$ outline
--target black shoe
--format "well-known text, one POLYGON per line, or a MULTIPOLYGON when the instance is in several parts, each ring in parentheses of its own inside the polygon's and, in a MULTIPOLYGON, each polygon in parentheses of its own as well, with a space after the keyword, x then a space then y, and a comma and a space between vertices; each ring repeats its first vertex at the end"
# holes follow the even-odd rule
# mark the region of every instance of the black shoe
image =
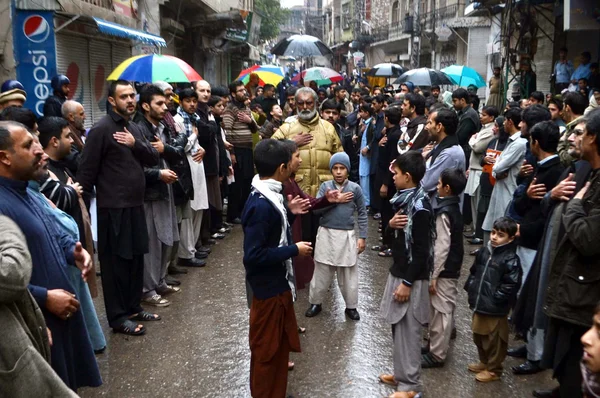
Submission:
POLYGON ((168 274, 171 275, 187 274, 188 272, 188 270, 184 268, 179 267, 175 265, 170 265, 168 268, 168 274))
POLYGON ((317 315, 322 311, 322 307, 321 304, 315 305, 316 304, 311 304, 311 305, 307 311, 305 312, 305 316, 308 317, 313 317, 317 315))
POLYGON ((216 244, 216 240, 211 238, 208 239, 203 242, 204 243, 207 245, 214 245, 216 244))
POLYGON ((199 251, 196 251, 195 256, 195 258, 200 259, 206 259, 208 257, 208 253, 199 251))
POLYGON ((552 390, 533 390, 532 395, 537 398, 560 398, 560 396, 558 388, 556 388, 552 390))
POLYGON ((360 320, 360 316, 357 310, 355 309, 350 309, 346 308, 345 310, 345 314, 352 320, 356 321, 360 320))
POLYGON ((178 260, 178 264, 185 267, 203 267, 206 265, 206 261, 194 258, 190 259, 185 259, 179 258, 178 260))
POLYGON ((421 349, 421 354, 424 355, 429 353, 430 351, 430 346, 428 343, 426 346, 422 346, 421 349))
POLYGON ((483 244, 483 239, 477 238, 473 238, 475 239, 469 239, 468 242, 469 244, 474 245, 479 245, 483 244))
POLYGON ((373 218, 374 220, 378 220, 381 219, 381 213, 377 213, 375 214, 374 214, 373 218))
POLYGON ((97 355, 104 353, 106 349, 106 346, 103 347, 103 348, 96 350, 94 350, 94 353, 97 355))
POLYGON ((165 279, 165 283, 168 285, 175 286, 180 286, 181 284, 182 283, 178 280, 170 277, 166 277, 165 279))
POLYGON ((539 361, 530 361, 528 360, 522 364, 517 366, 514 366, 511 368, 514 375, 529 375, 538 373, 544 370, 539 365, 539 361))
POLYGON ((457 331, 455 327, 452 330, 450 338, 451 340, 455 340, 457 336, 457 331))
POLYGON ((475 233, 473 232, 466 232, 468 233, 463 233, 463 236, 468 239, 474 239, 475 237, 475 233))
POLYGON ((507 351, 507 355, 512 357, 519 358, 526 358, 527 356, 527 349, 526 345, 521 345, 521 346, 513 348, 509 348, 507 351))
POLYGON ((445 363, 442 361, 440 361, 434 357, 431 353, 426 353, 428 354, 422 355, 421 363, 421 367, 424 368, 439 368, 443 367, 445 363))
POLYGON ((238 225, 240 225, 242 222, 240 218, 236 218, 232 220, 231 219, 231 224, 238 225))
POLYGON ((195 249, 197 250, 195 251, 199 252, 203 252, 209 254, 211 253, 212 249, 210 247, 206 246, 201 246, 195 249))

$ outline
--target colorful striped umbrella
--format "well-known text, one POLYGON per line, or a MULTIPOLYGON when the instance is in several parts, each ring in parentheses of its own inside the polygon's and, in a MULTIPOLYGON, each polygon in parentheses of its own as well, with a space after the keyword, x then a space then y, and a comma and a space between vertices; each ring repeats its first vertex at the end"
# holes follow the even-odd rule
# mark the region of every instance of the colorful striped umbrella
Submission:
POLYGON ((251 67, 242 71, 236 80, 241 80, 244 84, 248 83, 251 73, 256 73, 259 77, 259 85, 263 86, 266 84, 270 84, 277 85, 284 77, 284 73, 282 68, 276 65, 255 65, 251 67))
POLYGON ((112 81, 121 79, 131 81, 152 83, 160 80, 172 83, 190 82, 195 81, 202 80, 202 78, 192 67, 182 60, 176 57, 168 55, 151 54, 147 55, 140 55, 132 57, 124 61, 108 76, 107 80, 112 81))
POLYGON ((326 67, 314 67, 305 70, 300 73, 293 78, 292 81, 299 81, 301 77, 305 81, 303 82, 315 81, 318 86, 327 85, 334 83, 339 82, 343 80, 343 76, 338 73, 334 70, 326 67))

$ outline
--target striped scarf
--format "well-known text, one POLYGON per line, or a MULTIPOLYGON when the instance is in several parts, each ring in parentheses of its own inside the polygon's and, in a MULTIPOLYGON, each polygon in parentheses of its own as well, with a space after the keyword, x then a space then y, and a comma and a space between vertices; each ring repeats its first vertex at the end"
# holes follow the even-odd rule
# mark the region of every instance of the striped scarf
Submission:
POLYGON ((196 113, 190 114, 184 111, 182 107, 179 107, 177 113, 182 117, 184 126, 186 131, 186 135, 189 137, 192 133, 193 131, 193 127, 196 126, 198 120, 198 116, 196 113))

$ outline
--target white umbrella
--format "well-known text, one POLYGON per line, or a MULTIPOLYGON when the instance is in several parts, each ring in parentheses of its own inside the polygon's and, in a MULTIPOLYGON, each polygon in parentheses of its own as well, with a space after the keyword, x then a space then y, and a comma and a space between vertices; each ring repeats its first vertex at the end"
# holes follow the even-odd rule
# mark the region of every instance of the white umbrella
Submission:
POLYGON ((367 76, 386 77, 398 77, 402 75, 405 71, 403 67, 397 64, 391 63, 382 63, 374 66, 367 72, 367 76))

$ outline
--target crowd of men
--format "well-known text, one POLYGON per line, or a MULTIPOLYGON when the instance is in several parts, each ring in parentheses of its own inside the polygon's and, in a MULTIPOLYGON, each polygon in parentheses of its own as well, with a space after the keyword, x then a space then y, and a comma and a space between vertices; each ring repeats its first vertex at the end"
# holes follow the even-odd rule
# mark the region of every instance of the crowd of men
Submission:
MULTIPOLYGON (((286 190, 311 199, 322 195, 321 184, 332 179, 330 160, 338 152, 347 154, 348 179, 358 185, 370 215, 380 222, 378 244, 371 246, 382 257, 393 257, 399 230, 405 228, 394 205, 398 194, 397 171, 392 166, 401 154, 420 154, 426 168, 417 185, 434 212, 444 207, 439 185, 447 169, 466 174, 464 193, 454 195, 475 256, 486 247, 499 219, 506 216, 517 223, 516 250, 520 263, 519 294, 512 308, 511 323, 526 345, 508 349, 506 354, 525 358, 525 362, 511 370, 516 374, 532 374, 551 367, 560 386, 552 391, 534 391, 537 397, 574 397, 582 395, 582 336, 591 325, 600 296, 599 247, 594 241, 599 231, 600 111, 594 109, 600 98, 600 88, 589 87, 589 97, 577 90, 550 97, 536 91, 520 102, 509 102, 503 110, 496 104, 480 106, 475 91, 459 88, 449 93, 436 86, 424 88, 405 82, 396 93, 393 87, 370 87, 363 81, 318 88, 288 87, 277 96, 274 85, 248 85, 236 80, 227 87, 212 87, 206 80, 175 88, 166 82, 138 85, 118 79, 108 87, 107 113, 87 131, 84 105, 69 99, 69 79, 61 74, 52 79, 53 95, 45 102, 43 119, 24 107, 27 92, 17 80, 5 81, 0 90, 0 212, 4 231, 15 230, 10 249, 23 256, 16 286, 27 286, 31 295, 11 296, 22 312, 27 304, 31 321, 14 320, 16 329, 25 330, 31 344, 2 345, 18 354, 33 346, 35 366, 47 375, 48 360, 55 373, 38 382, 59 397, 102 382, 95 357, 107 347, 92 299, 97 296, 96 273, 99 269, 108 324, 115 332, 133 336, 145 334, 144 322, 160 321, 160 314, 143 309, 170 306, 169 296, 182 291, 180 275, 207 264, 215 239, 222 239, 240 222, 255 176, 254 148, 261 139, 292 140, 299 151, 299 161, 286 190)), ((412 384, 398 396, 420 390, 419 367, 443 367, 450 341, 456 293, 430 303, 440 317, 426 321, 443 342, 423 351, 422 364, 406 373, 412 384)), ((298 218, 293 241, 315 241, 320 216, 309 214, 298 218)), ((297 288, 315 284, 311 257, 294 259, 297 288)), ((462 257, 462 229, 437 229, 453 253, 462 257)), ((306 317, 318 316, 322 308, 321 295, 313 294, 306 317)), ((35 383, 21 383, 14 377, 14 397, 36 388, 35 383)), ((443 264, 438 264, 437 273, 424 272, 432 296, 443 264)), ((352 321, 360 320, 354 299, 345 312, 352 321)), ((483 377, 479 381, 499 380, 502 367, 483 377)), ((328 194, 331 204, 351 200, 328 194)), ((381 380, 398 387, 395 377, 381 380)))

